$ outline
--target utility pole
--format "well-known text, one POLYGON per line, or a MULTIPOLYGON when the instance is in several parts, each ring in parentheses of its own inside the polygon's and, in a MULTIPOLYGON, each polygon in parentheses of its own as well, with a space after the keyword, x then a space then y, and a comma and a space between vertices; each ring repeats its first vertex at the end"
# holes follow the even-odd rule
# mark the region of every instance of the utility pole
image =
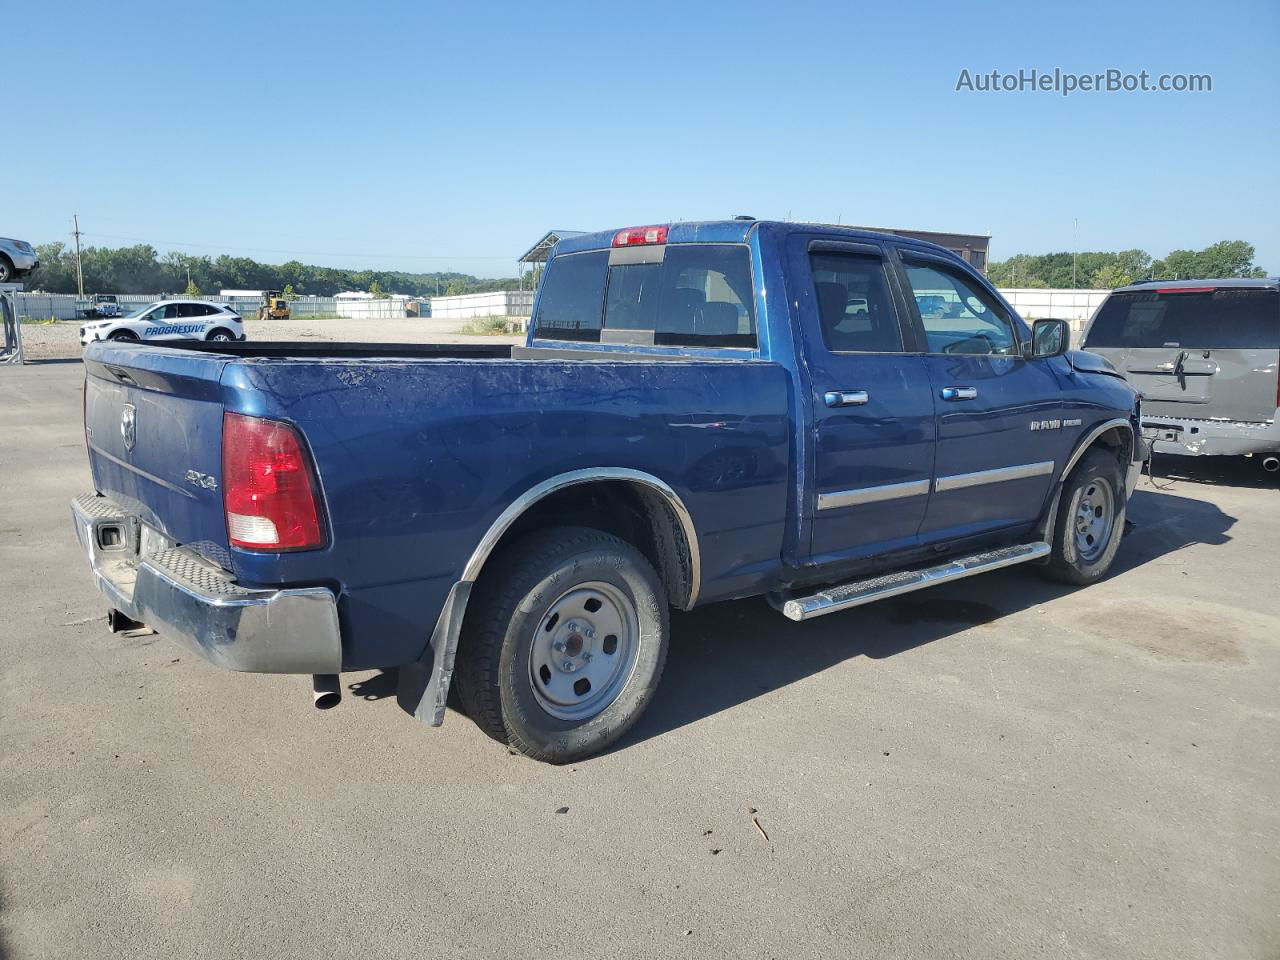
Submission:
MULTIPOLYGON (((1072 285, 1073 289, 1078 289, 1077 274, 1078 251, 1073 249, 1073 277, 1072 285)), ((1073 220, 1073 248, 1077 248, 1078 246, 1078 218, 1073 220)))
POLYGON ((73 215, 76 263, 78 296, 83 299, 85 295, 84 290, 83 274, 81 256, 81 246, 80 242, 81 232, 78 225, 78 215, 73 215))

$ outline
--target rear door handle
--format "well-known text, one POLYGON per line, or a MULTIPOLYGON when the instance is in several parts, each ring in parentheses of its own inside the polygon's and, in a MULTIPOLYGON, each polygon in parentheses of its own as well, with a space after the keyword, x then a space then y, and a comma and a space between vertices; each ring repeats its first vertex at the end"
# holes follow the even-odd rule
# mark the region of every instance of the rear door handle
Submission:
POLYGON ((941 393, 942 399, 950 401, 967 400, 974 399, 978 396, 976 388, 964 386, 949 386, 942 388, 941 393))
POLYGON ((868 404, 870 395, 865 390, 853 390, 851 391, 829 391, 824 394, 824 402, 827 407, 841 407, 868 404))

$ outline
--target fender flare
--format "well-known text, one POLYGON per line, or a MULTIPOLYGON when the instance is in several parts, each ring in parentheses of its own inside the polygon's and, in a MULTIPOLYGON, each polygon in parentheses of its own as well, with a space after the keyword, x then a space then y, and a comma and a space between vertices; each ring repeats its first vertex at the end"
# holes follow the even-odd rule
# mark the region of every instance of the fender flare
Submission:
POLYGON ((682 530, 688 549, 690 590, 683 609, 691 609, 697 601, 700 589, 700 553, 696 529, 689 511, 672 487, 651 474, 629 468, 608 467, 573 470, 547 479, 535 485, 513 500, 492 523, 471 555, 461 577, 450 590, 423 655, 416 662, 400 667, 396 698, 401 708, 430 726, 440 726, 443 722, 462 627, 473 586, 502 537, 528 509, 547 496, 569 487, 598 482, 625 481, 645 486, 660 496, 673 512, 682 530))
POLYGON ((1105 433, 1118 427, 1124 427, 1129 430, 1130 438, 1130 459, 1139 448, 1132 421, 1127 418, 1113 418, 1094 427, 1085 436, 1083 441, 1079 443, 1059 476, 1058 483, 1061 483, 1095 441, 1105 433))
POLYGON ((659 494, 673 512, 682 530, 688 547, 690 570, 690 590, 683 609, 691 609, 696 602, 700 591, 700 553, 696 529, 691 516, 678 494, 665 482, 649 473, 628 468, 607 467, 575 470, 554 476, 537 484, 515 499, 491 525, 473 552, 460 579, 473 584, 479 577, 482 569, 502 537, 527 510, 543 498, 566 488, 595 482, 626 481, 644 486, 659 494))
POLYGON ((1076 446, 1054 483, 1048 504, 1037 526, 1041 541, 1050 542, 1054 533, 1059 502, 1065 479, 1083 456, 1103 434, 1118 427, 1126 427, 1130 432, 1130 460, 1139 448, 1138 441, 1132 421, 1127 418, 1112 418, 1093 427, 1076 446))

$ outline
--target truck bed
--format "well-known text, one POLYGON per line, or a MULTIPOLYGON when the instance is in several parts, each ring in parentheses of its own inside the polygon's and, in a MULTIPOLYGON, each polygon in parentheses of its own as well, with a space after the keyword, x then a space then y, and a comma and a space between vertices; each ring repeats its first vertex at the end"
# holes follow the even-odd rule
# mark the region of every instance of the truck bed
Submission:
POLYGON ((143 345, 163 348, 229 355, 239 358, 292 358, 307 359, 330 358, 354 359, 365 358, 428 358, 503 359, 512 357, 512 345, 506 343, 482 344, 376 343, 337 341, 253 341, 219 342, 189 340, 143 340, 143 345))

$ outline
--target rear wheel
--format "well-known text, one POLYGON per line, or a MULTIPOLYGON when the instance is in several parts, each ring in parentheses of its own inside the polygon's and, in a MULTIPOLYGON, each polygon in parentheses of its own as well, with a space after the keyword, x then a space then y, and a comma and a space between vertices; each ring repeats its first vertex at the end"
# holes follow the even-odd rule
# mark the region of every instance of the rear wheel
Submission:
POLYGON ((210 341, 221 342, 233 341, 235 338, 228 330, 221 328, 217 328, 210 333, 206 339, 210 341))
POLYGON ((478 585, 469 606, 457 662, 457 688, 464 708, 485 732, 531 758, 553 763, 573 762, 599 752, 624 734, 647 707, 658 685, 667 653, 667 609, 662 585, 651 565, 635 547, 609 534, 586 528, 561 527, 529 535, 504 551, 478 585))
POLYGON ((0 253, 0 283, 4 283, 11 282, 15 276, 15 270, 13 265, 6 255, 0 253))
POLYGON ((1043 569, 1051 578, 1077 585, 1089 585, 1105 576, 1118 550, 1125 522, 1125 496, 1124 475, 1118 462, 1107 450, 1095 449, 1086 454, 1065 481, 1059 504, 1049 562, 1043 569))

